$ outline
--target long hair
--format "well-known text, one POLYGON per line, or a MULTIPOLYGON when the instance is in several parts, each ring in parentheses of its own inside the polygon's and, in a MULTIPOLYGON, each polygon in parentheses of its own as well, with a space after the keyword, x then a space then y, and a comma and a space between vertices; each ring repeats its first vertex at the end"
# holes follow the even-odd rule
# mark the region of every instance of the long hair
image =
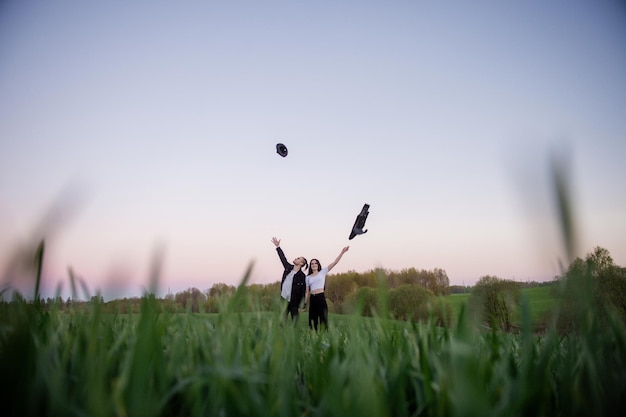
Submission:
MULTIPOLYGON (((311 262, 316 261, 318 265, 318 270, 319 272, 322 268, 322 266, 318 259, 312 257, 311 262)), ((309 264, 308 271, 308 275, 311 275, 313 271, 312 270, 310 263, 309 264)))

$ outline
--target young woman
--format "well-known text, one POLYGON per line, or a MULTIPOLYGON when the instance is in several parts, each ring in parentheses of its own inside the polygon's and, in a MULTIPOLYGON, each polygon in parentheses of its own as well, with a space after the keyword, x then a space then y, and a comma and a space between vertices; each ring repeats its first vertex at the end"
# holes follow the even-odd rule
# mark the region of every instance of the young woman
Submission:
POLYGON ((306 278, 306 283, 305 306, 309 306, 309 325, 311 329, 318 330, 318 325, 328 328, 328 308, 324 293, 326 276, 329 272, 339 261, 345 252, 349 251, 349 246, 345 246, 335 260, 325 268, 322 268, 318 259, 312 259, 309 264, 309 272, 306 278))

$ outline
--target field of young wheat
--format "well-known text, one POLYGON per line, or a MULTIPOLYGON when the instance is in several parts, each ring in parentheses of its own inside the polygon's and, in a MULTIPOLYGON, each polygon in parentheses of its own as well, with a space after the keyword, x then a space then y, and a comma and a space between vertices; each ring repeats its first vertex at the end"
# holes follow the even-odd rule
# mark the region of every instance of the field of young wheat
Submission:
POLYGON ((350 315, 331 315, 329 330, 317 333, 308 329, 305 316, 295 325, 284 320, 281 305, 274 312, 238 313, 236 307, 246 295, 242 291, 216 314, 170 313, 159 311, 156 299, 146 296, 139 314, 103 314, 99 303, 92 303, 87 311, 63 311, 18 299, 0 304, 0 373, 3 382, 0 396, 4 415, 41 416, 249 416, 347 416, 500 416, 609 415, 623 409, 626 380, 626 326, 616 315, 600 321, 592 310, 576 333, 562 334, 552 329, 539 336, 532 333, 529 307, 523 308, 521 332, 517 334, 483 330, 465 316, 461 307, 454 328, 350 315))

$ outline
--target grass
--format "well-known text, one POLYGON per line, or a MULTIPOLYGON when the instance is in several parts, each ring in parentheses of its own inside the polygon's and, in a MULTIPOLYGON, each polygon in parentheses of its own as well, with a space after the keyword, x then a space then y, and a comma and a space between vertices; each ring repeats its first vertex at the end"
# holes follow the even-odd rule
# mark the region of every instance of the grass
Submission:
POLYGON ((626 329, 623 322, 613 320, 600 332, 594 317, 578 335, 562 335, 552 330, 540 338, 529 332, 530 310, 524 310, 527 325, 519 335, 495 332, 477 332, 465 318, 461 308, 455 329, 441 328, 432 325, 347 315, 330 315, 330 330, 317 333, 309 330, 305 315, 295 325, 285 321, 280 305, 272 312, 239 313, 227 304, 219 314, 159 313, 155 299, 145 298, 139 315, 104 315, 96 302, 85 312, 44 311, 40 306, 20 301, 1 304, 0 372, 3 382, 0 399, 8 415, 67 416, 183 416, 217 415, 224 416, 332 416, 336 415, 399 416, 421 416, 605 415, 626 405, 622 395, 626 380, 626 329))
POLYGON ((35 416, 269 416, 332 416, 336 415, 399 416, 450 416, 607 415, 626 406, 623 390, 626 382, 626 326, 616 315, 597 314, 583 292, 579 305, 588 314, 575 333, 562 334, 553 326, 540 335, 534 334, 534 320, 555 307, 549 286, 524 289, 519 334, 479 330, 464 312, 469 294, 446 296, 454 309, 454 328, 437 327, 434 323, 418 323, 349 315, 330 315, 330 329, 318 333, 310 330, 304 313, 295 325, 284 318, 284 305, 276 303, 273 312, 247 311, 257 303, 247 295, 244 279, 236 294, 223 304, 219 314, 168 313, 160 310, 158 301, 148 295, 143 298, 139 314, 104 314, 97 298, 85 308, 67 311, 18 298, 9 303, 0 302, 0 374, 3 382, 0 397, 6 415, 35 416))
MULTIPOLYGON (((549 318, 550 313, 554 311, 557 301, 553 293, 554 285, 548 285, 546 286, 530 287, 521 289, 520 296, 524 297, 528 300, 530 316, 532 325, 536 327, 544 327, 549 318)), ((470 297, 470 293, 461 293, 459 294, 453 294, 443 297, 443 300, 449 304, 452 310, 454 316, 458 316, 461 312, 462 308, 466 307, 470 297)), ((517 324, 521 324, 521 317, 520 317, 517 324)))
POLYGON ((458 316, 461 312, 462 308, 466 305, 469 299, 470 295, 469 293, 462 293, 458 294, 453 294, 443 297, 444 301, 448 303, 451 307, 454 316, 458 316))
POLYGON ((525 288, 521 290, 522 296, 526 296, 529 302, 529 306, 531 313, 531 317, 533 322, 545 319, 546 315, 552 311, 557 303, 557 299, 554 295, 554 285, 545 286, 525 288))

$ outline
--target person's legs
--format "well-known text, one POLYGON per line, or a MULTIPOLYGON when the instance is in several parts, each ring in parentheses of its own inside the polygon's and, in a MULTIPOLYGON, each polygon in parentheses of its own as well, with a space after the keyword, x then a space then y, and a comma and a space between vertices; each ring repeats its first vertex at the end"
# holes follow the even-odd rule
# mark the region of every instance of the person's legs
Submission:
POLYGON ((291 319, 295 322, 297 320, 299 312, 298 308, 298 304, 294 303, 290 301, 287 306, 286 315, 291 315, 291 319))
POLYGON ((319 324, 322 319, 323 312, 325 301, 323 294, 317 294, 311 296, 310 305, 309 326, 317 331, 319 324))
POLYGON ((310 329, 313 329, 313 314, 312 307, 309 307, 308 322, 310 329))
POLYGON ((320 326, 323 330, 328 328, 328 308, 326 300, 324 295, 322 294, 320 318, 320 326))

